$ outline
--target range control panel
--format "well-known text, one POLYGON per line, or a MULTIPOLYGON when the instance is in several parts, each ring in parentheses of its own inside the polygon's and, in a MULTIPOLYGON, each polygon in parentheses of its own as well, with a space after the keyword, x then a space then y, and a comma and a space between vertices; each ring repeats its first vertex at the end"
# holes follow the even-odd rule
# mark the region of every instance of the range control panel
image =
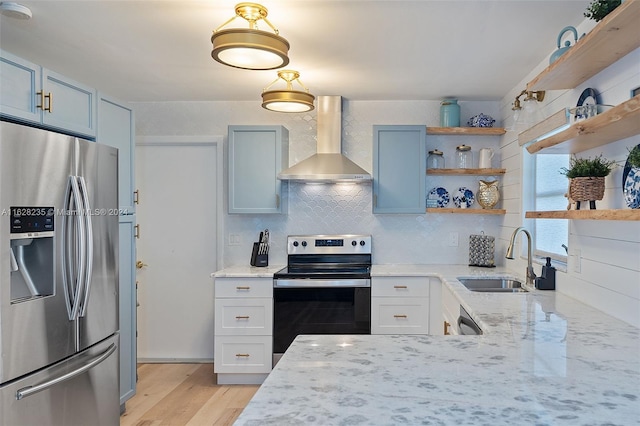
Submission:
POLYGON ((287 237, 287 252, 289 255, 296 254, 371 254, 371 235, 367 235, 345 234, 346 235, 292 235, 287 237))

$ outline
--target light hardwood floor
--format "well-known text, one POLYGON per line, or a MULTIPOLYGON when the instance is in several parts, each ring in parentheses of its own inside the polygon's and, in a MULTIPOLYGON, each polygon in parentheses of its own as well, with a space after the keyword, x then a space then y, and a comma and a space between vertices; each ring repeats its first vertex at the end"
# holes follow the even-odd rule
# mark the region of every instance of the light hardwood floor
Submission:
POLYGON ((155 426, 166 425, 170 426, 231 425, 237 418, 259 387, 255 385, 216 385, 212 364, 139 364, 137 369, 138 375, 137 394, 126 403, 126 411, 120 417, 120 426, 155 426))

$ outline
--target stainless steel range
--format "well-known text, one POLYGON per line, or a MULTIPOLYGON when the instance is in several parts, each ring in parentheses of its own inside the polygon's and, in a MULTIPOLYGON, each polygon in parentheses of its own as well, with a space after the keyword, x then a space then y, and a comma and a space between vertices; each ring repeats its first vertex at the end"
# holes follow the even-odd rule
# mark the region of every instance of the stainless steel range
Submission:
POLYGON ((371 326, 371 235, 345 235, 299 235, 289 236, 287 240, 288 263, 286 268, 274 274, 274 314, 273 346, 274 366, 298 334, 370 334, 371 326))

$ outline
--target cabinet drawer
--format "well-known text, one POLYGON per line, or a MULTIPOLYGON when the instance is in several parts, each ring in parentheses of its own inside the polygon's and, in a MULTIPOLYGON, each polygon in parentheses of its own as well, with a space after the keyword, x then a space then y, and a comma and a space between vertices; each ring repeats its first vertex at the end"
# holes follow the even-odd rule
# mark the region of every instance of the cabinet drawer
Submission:
POLYGON ((240 298, 245 297, 249 298, 260 297, 267 297, 271 298, 273 295, 273 278, 215 278, 215 298, 240 298))
POLYGON ((371 330, 372 334, 428 334, 429 326, 429 298, 388 298, 372 298, 372 319, 371 330))
POLYGON ((273 313, 273 300, 270 298, 245 298, 239 299, 224 298, 215 300, 215 335, 272 335, 273 313))
POLYGON ((214 373, 269 373, 272 368, 272 336, 216 336, 214 347, 214 373))
POLYGON ((372 277, 372 297, 429 297, 429 278, 425 277, 372 277))

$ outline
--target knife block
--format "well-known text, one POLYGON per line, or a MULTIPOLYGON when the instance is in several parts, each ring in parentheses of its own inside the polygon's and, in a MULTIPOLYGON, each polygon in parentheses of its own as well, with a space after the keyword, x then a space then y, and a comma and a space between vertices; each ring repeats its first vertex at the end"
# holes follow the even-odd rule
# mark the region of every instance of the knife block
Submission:
POLYGON ((264 267, 268 266, 268 253, 259 254, 261 244, 258 242, 254 242, 251 257, 250 265, 258 267, 264 267))

